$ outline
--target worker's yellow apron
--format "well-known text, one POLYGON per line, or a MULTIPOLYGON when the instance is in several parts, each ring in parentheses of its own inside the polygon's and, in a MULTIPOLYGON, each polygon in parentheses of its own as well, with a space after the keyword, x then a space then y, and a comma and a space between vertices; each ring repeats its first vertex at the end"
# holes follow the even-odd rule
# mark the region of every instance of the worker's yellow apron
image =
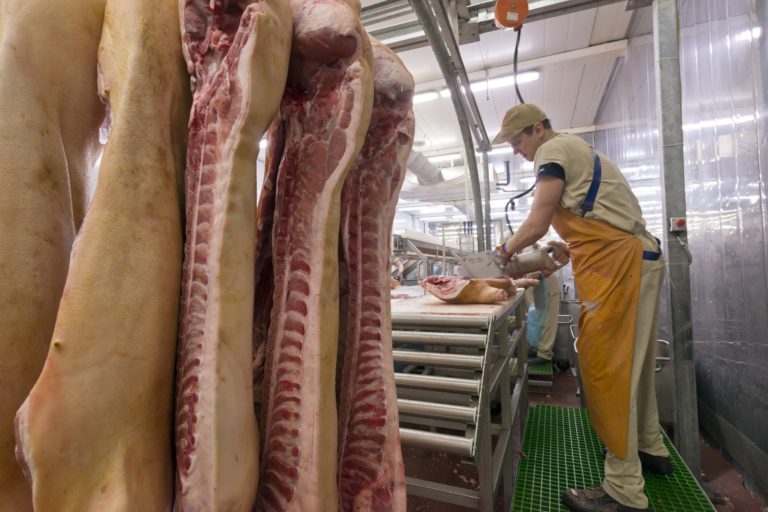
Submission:
MULTIPOLYGON (((553 216, 552 225, 560 236, 570 244, 571 258, 576 286, 581 304, 580 309, 578 348, 579 366, 591 424, 608 449, 619 458, 626 459, 629 421, 630 385, 641 273, 644 254, 641 240, 633 234, 622 231, 604 222, 577 215, 559 204, 553 216)), ((581 206, 584 212, 591 210, 600 180, 600 163, 595 155, 597 187, 588 194, 589 207, 581 206)))
POLYGON ((575 282, 580 301, 579 335, 577 345, 580 371, 591 424, 608 449, 619 458, 626 459, 629 415, 630 385, 643 250, 641 240, 634 235, 620 230, 598 220, 583 218, 559 205, 552 219, 552 225, 561 237, 570 244, 571 258, 575 282))

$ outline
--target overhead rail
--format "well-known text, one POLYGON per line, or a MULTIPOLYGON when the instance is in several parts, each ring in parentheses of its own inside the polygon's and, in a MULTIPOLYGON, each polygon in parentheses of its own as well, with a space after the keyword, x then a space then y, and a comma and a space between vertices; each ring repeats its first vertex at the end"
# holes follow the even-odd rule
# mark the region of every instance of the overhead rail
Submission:
POLYGON ((482 152, 490 151, 490 142, 475 100, 452 26, 444 3, 440 0, 412 0, 412 6, 438 61, 455 109, 464 144, 472 191, 475 214, 475 221, 478 227, 477 234, 477 242, 478 252, 486 249, 483 217, 483 206, 473 137, 482 152))
MULTIPOLYGON (((395 51, 404 51, 429 45, 429 41, 418 19, 412 19, 399 22, 383 27, 372 28, 369 33, 386 44, 395 51)), ((562 0, 558 2, 547 2, 537 7, 538 2, 531 2, 531 8, 526 19, 527 23, 621 2, 627 0, 562 0)), ((472 34, 479 34, 497 30, 494 22, 493 11, 495 1, 490 0, 467 6, 471 17, 459 27, 463 33, 472 34)), ((407 10, 402 7, 408 3, 404 0, 386 0, 362 8, 362 18, 365 26, 370 27, 380 24, 396 17, 384 17, 392 12, 387 10, 397 6, 400 10, 397 17, 406 16, 407 10)))

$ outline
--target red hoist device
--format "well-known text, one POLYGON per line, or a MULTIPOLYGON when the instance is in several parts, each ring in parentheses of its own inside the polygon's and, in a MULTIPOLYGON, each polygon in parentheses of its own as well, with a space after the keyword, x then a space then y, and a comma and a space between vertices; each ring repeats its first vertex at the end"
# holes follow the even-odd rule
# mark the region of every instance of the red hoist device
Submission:
POLYGON ((495 17, 496 23, 499 28, 512 28, 519 31, 524 21, 528 14, 528 0, 497 0, 495 7, 495 17))

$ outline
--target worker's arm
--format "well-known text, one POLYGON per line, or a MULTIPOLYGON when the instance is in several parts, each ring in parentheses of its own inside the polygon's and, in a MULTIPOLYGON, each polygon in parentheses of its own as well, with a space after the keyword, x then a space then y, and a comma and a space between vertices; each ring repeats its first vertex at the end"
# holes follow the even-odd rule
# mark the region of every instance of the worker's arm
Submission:
POLYGON ((564 186, 564 181, 557 177, 542 175, 538 179, 530 213, 519 227, 516 233, 498 248, 500 253, 508 257, 537 241, 545 235, 549 229, 554 212, 558 205, 564 186))

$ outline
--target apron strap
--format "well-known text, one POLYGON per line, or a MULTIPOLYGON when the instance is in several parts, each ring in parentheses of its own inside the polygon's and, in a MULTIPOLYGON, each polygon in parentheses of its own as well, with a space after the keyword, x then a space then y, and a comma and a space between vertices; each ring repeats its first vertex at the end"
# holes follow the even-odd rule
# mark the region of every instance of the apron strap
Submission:
POLYGON ((654 261, 659 260, 662 255, 661 247, 661 243, 658 238, 654 237, 659 247, 659 252, 651 251, 643 251, 643 260, 654 261))
POLYGON ((589 188, 584 200, 581 205, 582 217, 586 216, 586 213, 593 210, 597 194, 600 186, 602 170, 600 158, 593 150, 594 160, 593 177, 589 188))

